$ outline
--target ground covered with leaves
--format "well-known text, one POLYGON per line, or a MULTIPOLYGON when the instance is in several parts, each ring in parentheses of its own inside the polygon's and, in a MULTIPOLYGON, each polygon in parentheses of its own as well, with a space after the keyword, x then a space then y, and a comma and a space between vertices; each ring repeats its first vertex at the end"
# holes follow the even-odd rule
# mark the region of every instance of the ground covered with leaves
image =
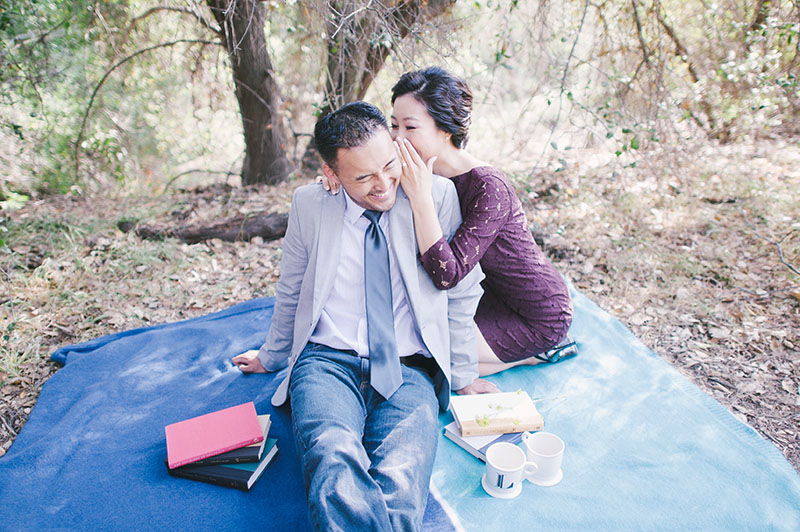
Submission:
MULTIPOLYGON (((642 154, 635 165, 614 162, 589 168, 580 163, 584 154, 576 150, 560 172, 544 171, 512 175, 535 236, 560 271, 579 289, 627 325, 649 347, 782 450, 796 469, 800 470, 800 213, 800 146, 796 143, 762 141, 745 145, 705 146, 690 155, 665 151, 642 154)), ((5 291, 0 298, 0 324, 4 338, 0 352, 0 456, 6 452, 24 424, 45 381, 59 368, 48 357, 56 348, 127 329, 202 315, 251 298, 272 295, 279 275, 280 241, 223 242, 218 239, 190 246, 175 239, 143 240, 117 226, 125 221, 166 226, 209 224, 231 217, 262 212, 288 212, 293 189, 313 179, 302 175, 275 187, 243 188, 222 184, 149 194, 118 193, 101 197, 68 196, 33 201, 17 212, 3 213, 6 245, 0 256, 5 291)))

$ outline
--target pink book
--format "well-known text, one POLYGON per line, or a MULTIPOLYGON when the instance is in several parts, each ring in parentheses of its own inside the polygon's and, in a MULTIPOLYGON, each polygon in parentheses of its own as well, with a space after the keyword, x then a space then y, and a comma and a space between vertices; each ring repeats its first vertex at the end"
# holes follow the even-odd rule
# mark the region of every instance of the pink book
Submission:
POLYGON ((263 436, 253 402, 246 403, 165 426, 168 461, 168 465, 170 469, 191 463, 195 461, 262 441, 263 436))

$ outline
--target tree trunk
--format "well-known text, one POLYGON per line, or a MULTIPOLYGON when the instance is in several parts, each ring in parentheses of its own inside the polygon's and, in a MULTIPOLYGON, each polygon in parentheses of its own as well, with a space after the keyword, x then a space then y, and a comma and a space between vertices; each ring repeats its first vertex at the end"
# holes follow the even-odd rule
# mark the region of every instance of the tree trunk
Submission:
MULTIPOLYGON (((415 24, 432 19, 443 14, 454 4, 456 0, 402 0, 391 2, 331 1, 326 25, 327 47, 327 66, 324 102, 321 109, 321 116, 348 103, 362 99, 391 52, 412 30, 415 24)), ((303 164, 312 167, 319 166, 312 141, 303 157, 303 164)))
POLYGON ((334 109, 363 97, 391 51, 409 34, 414 24, 437 17, 454 4, 456 0, 402 0, 395 2, 378 3, 373 6, 360 6, 363 2, 338 2, 338 12, 332 6, 326 29, 328 56, 325 106, 334 109))
POLYGON ((273 71, 270 57, 267 50, 264 28, 265 17, 263 4, 257 0, 206 0, 217 22, 222 29, 231 64, 242 121, 246 149, 241 173, 244 186, 259 183, 275 184, 286 178, 293 168, 286 155, 286 138, 280 110, 281 106, 280 92, 273 71))
POLYGON ((207 226, 198 225, 173 227, 165 227, 146 225, 138 225, 132 222, 122 221, 117 224, 119 229, 124 232, 134 231, 141 239, 160 240, 169 237, 177 238, 189 244, 215 239, 232 242, 239 241, 248 241, 256 237, 260 237, 265 240, 273 240, 284 237, 288 222, 288 213, 257 213, 252 215, 238 217, 207 226))

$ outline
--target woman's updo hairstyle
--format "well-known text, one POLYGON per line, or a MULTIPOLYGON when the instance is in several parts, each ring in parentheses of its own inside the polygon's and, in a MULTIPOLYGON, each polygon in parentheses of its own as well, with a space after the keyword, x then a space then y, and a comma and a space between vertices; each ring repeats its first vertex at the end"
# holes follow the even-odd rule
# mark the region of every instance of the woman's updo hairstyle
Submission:
POLYGON ((404 73, 392 89, 392 105, 397 98, 406 94, 412 94, 416 100, 423 104, 439 129, 451 134, 451 142, 457 148, 462 149, 467 145, 469 128, 471 124, 472 94, 466 82, 443 69, 439 67, 430 67, 423 70, 404 73))

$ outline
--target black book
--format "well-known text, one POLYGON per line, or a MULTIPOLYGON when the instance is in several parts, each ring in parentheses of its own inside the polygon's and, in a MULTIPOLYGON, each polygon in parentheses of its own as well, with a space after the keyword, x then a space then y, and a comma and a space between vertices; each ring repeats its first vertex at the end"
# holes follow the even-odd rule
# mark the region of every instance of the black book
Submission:
POLYGON ((269 414, 265 415, 258 415, 258 419, 264 438, 261 442, 256 443, 193 462, 186 465, 215 465, 230 464, 252 462, 257 462, 261 460, 266 444, 271 422, 269 414))
POLYGON ((265 446, 265 451, 260 461, 256 462, 212 465, 196 465, 192 464, 170 469, 167 467, 169 474, 173 476, 206 482, 223 486, 236 488, 246 491, 250 489, 263 472, 278 450, 275 438, 269 438, 265 446))

